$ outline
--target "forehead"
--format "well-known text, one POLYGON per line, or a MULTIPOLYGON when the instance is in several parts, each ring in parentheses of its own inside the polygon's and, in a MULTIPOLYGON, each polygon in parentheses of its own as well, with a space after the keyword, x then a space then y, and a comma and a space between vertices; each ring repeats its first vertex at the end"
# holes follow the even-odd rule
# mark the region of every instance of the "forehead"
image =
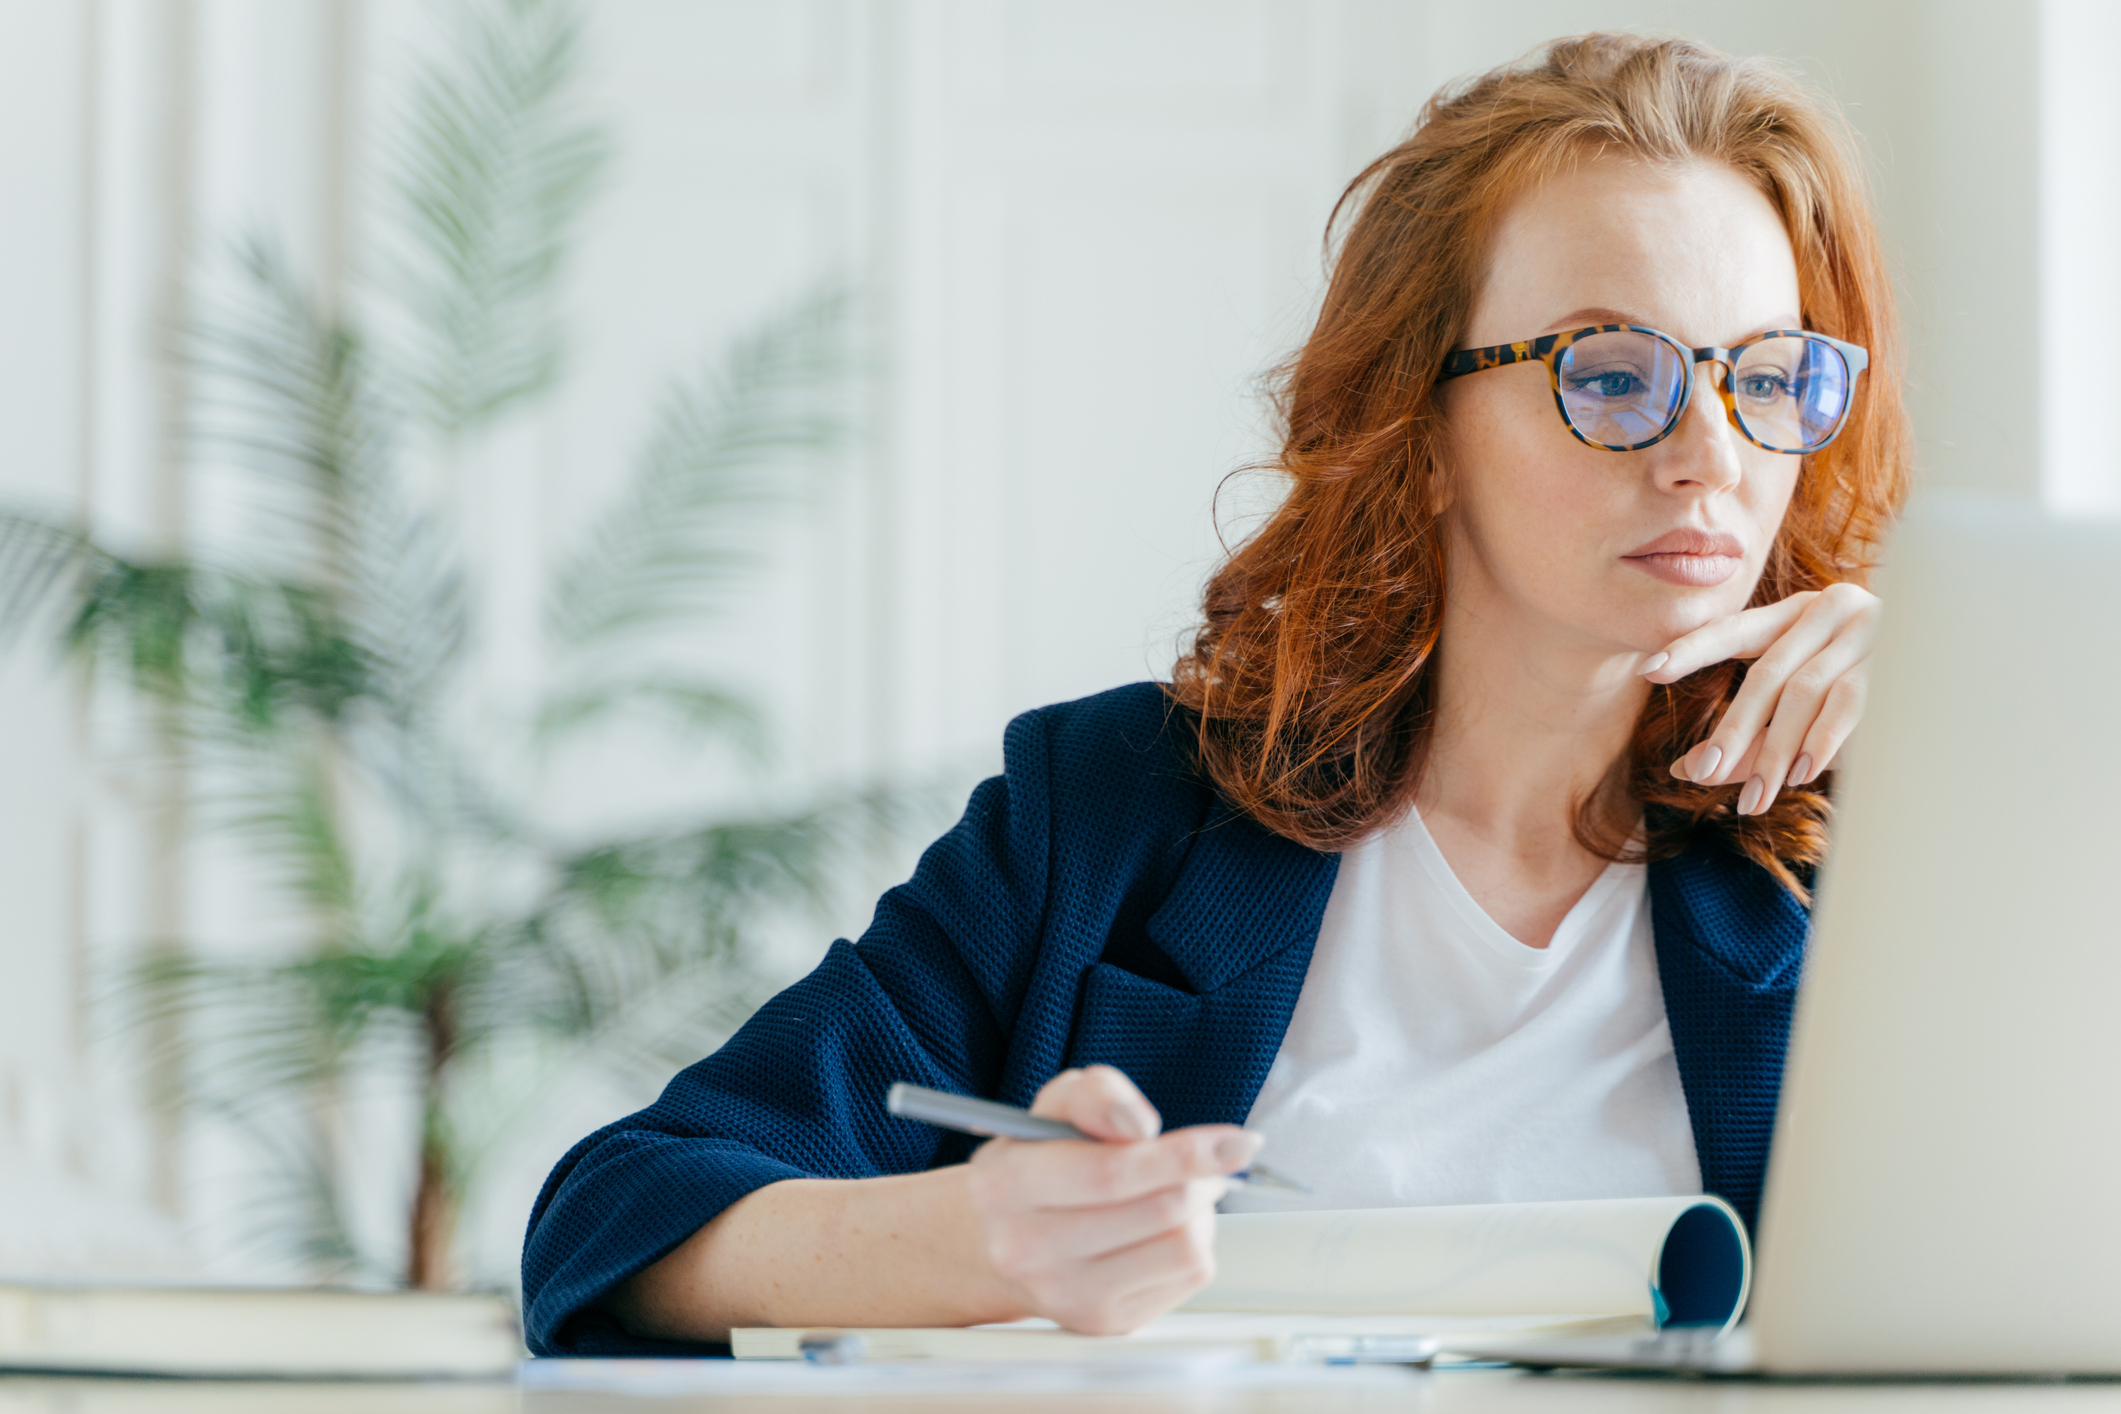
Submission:
POLYGON ((1724 164, 1704 161, 1658 167, 1630 157, 1602 156, 1583 160, 1510 204, 1498 225, 1467 343, 1506 342, 1582 323, 1608 322, 1613 314, 1668 331, 1692 345, 1728 344, 1765 328, 1796 324, 1800 314, 1796 263, 1783 225, 1768 198, 1746 177, 1724 164))

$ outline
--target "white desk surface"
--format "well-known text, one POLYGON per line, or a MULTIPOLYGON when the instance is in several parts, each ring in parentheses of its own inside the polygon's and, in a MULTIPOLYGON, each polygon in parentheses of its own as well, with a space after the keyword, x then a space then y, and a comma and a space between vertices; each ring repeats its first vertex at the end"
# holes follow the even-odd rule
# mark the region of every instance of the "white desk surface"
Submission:
POLYGON ((629 1394, 518 1390, 508 1385, 254 1384, 0 1376, 0 1414, 390 1414, 673 1414, 677 1411, 714 1411, 718 1414, 827 1414, 831 1412, 1001 1409, 1108 1414, 1489 1414, 1852 1414, 2014 1414, 2018 1411, 2121 1414, 2121 1383, 1826 1385, 1574 1375, 1535 1375, 1510 1371, 1449 1371, 1411 1379, 1395 1388, 1077 1393, 875 1394, 818 1397, 756 1394, 647 1397, 629 1394))

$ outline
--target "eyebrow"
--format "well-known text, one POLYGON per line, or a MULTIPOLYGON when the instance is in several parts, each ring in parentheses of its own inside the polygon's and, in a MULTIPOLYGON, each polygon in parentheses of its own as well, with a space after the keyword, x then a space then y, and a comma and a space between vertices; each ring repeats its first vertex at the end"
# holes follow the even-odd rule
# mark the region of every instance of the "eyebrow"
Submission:
MULTIPOLYGON (((1542 334, 1572 331, 1594 325, 1611 324, 1624 324, 1656 328, 1649 320, 1635 314, 1606 307, 1586 307, 1575 310, 1546 326, 1542 334)), ((1793 329, 1803 327, 1801 320, 1792 318, 1763 324, 1744 337, 1752 337, 1772 329, 1793 329)))
POLYGON ((1626 312, 1604 307, 1586 307, 1572 312, 1549 324, 1543 332, 1562 332, 1599 324, 1631 324, 1647 326, 1649 321, 1626 312))

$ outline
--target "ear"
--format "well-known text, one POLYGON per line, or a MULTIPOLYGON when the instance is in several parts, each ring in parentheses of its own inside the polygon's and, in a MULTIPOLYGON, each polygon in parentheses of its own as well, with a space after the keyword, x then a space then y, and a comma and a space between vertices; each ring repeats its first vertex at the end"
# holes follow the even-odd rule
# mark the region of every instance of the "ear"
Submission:
POLYGON ((1431 468, 1426 482, 1424 512, 1436 521, 1444 519, 1455 503, 1455 478, 1444 463, 1440 462, 1431 468))
POLYGON ((1416 492, 1421 499, 1420 512, 1433 519, 1441 520, 1455 503, 1456 474, 1451 411, 1452 395, 1456 390, 1447 384, 1434 389, 1430 421, 1431 428, 1426 449, 1417 448, 1417 465, 1423 459, 1420 452, 1427 450, 1426 464, 1416 474, 1416 492))

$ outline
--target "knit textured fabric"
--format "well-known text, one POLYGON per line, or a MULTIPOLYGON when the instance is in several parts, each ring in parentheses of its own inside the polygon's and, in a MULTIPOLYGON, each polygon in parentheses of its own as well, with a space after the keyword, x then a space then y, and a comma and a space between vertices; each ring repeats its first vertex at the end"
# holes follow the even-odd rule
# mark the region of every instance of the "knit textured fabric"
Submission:
MULTIPOLYGON (((1233 813, 1192 765, 1189 719, 1146 682, 1024 714, 1006 729, 1004 773, 977 786, 961 821, 925 852, 911 879, 886 893, 859 942, 836 941, 816 970, 764 1005, 720 1050, 677 1075, 654 1104, 583 1139, 554 1167, 531 1212, 522 1269, 527 1341, 538 1355, 644 1354, 697 1348, 633 1338, 597 1306, 602 1297, 748 1193, 780 1179, 900 1174, 963 1161, 974 1142, 886 1114, 884 1092, 896 1080, 1025 1105, 1058 1070, 1101 1061, 1128 1073, 1171 1126, 1244 1120, 1277 1053, 1300 990, 1339 863, 1233 813)), ((1763 871, 1711 841, 1648 870, 1661 981, 1705 1185, 1754 1220, 1808 920, 1799 903, 1763 871)))

